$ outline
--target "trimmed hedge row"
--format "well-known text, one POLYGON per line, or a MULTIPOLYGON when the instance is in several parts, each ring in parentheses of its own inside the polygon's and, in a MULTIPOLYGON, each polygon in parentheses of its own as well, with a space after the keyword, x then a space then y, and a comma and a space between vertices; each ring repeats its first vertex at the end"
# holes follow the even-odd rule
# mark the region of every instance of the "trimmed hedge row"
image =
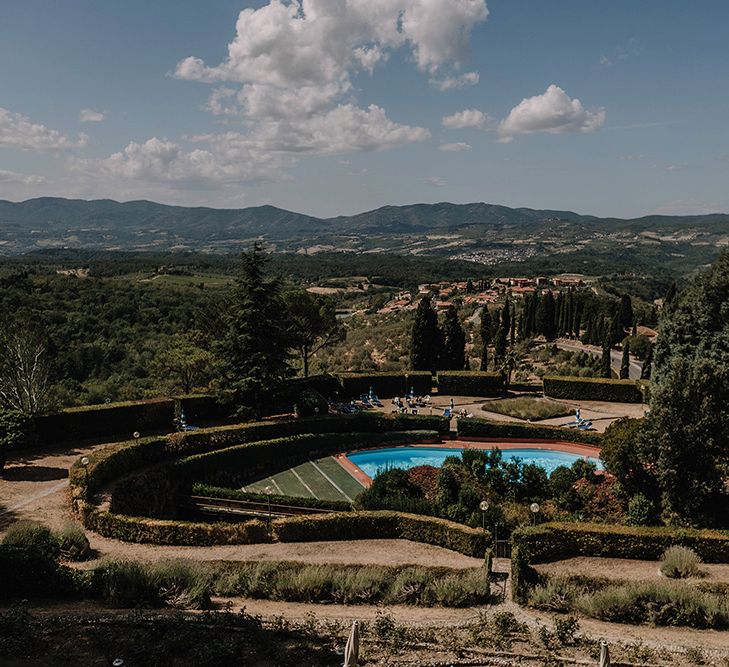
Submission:
POLYGON ((384 511, 353 512, 274 519, 269 532, 264 521, 253 520, 237 523, 202 523, 132 517, 96 510, 87 513, 85 523, 88 528, 105 537, 131 542, 191 546, 206 546, 230 544, 251 544, 271 542, 297 542, 372 539, 405 539, 442 547, 476 558, 483 558, 491 538, 489 533, 439 518, 384 511))
POLYGON ((667 527, 645 527, 574 523, 548 523, 539 526, 519 529, 512 534, 512 541, 532 564, 581 556, 652 560, 658 560, 668 547, 678 544, 691 548, 707 563, 729 563, 729 531, 697 530, 679 529, 667 527))
POLYGON ((388 511, 356 512, 276 519, 273 523, 276 539, 281 542, 297 542, 317 540, 396 539, 404 539, 439 546, 469 556, 480 558, 484 557, 486 547, 491 541, 488 533, 443 519, 388 511))
POLYGON ((163 431, 172 429, 175 412, 175 401, 171 399, 158 399, 156 400, 108 404, 66 409, 60 413, 40 416, 34 419, 34 435, 40 443, 45 444, 75 440, 82 440, 126 434, 130 436, 136 431, 141 433, 153 431, 163 431))
POLYGON ((252 520, 238 523, 210 522, 190 522, 127 516, 104 511, 92 510, 84 514, 84 525, 91 530, 103 536, 128 542, 189 546, 211 546, 215 545, 261 543, 271 541, 265 523, 259 520, 252 520))
POLYGON ((558 399, 575 400, 586 400, 629 403, 642 403, 644 398, 644 390, 640 381, 628 380, 619 380, 600 378, 562 377, 554 376, 548 376, 543 378, 544 395, 558 399))
POLYGON ((286 505, 309 508, 331 510, 339 512, 345 512, 353 510, 351 504, 345 501, 332 501, 301 497, 287 496, 274 494, 270 495, 259 493, 246 492, 241 490, 215 486, 198 483, 194 483, 192 487, 192 495, 217 498, 265 503, 270 502, 272 506, 279 505, 286 505))
POLYGON ((464 371, 439 371, 437 377, 439 394, 486 397, 500 395, 504 389, 504 382, 503 377, 500 373, 492 372, 464 371))
POLYGON ((555 426, 540 426, 516 422, 500 421, 476 418, 460 418, 457 425, 459 438, 477 437, 490 438, 516 438, 561 440, 570 442, 581 443, 599 446, 602 441, 601 434, 555 426))
POLYGON ((352 372, 340 374, 339 378, 342 386, 342 394, 344 398, 357 398, 363 394, 368 393, 371 387, 380 398, 391 398, 397 396, 402 396, 414 389, 415 395, 431 395, 433 382, 431 373, 426 371, 410 371, 405 373, 393 372, 361 373, 352 372))

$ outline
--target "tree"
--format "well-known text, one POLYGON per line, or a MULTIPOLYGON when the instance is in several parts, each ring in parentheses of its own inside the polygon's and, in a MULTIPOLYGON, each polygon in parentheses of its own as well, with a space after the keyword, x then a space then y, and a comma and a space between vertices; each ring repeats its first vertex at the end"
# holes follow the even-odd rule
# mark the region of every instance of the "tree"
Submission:
POLYGON ((601 362, 601 377, 608 379, 612 378, 611 363, 611 338, 608 334, 603 344, 601 362))
POLYGON ((536 328, 537 332, 545 336, 546 340, 550 341, 556 339, 555 308, 555 302, 554 297, 551 291, 547 291, 539 301, 536 313, 536 328))
POLYGON ((259 413, 264 403, 290 374, 288 362, 290 349, 285 312, 277 281, 266 278, 265 271, 266 258, 261 244, 255 244, 251 250, 241 254, 241 265, 232 294, 224 314, 224 333, 214 346, 221 371, 219 384, 224 396, 243 414, 247 407, 259 413))
POLYGON ((322 295, 313 294, 305 290, 299 290, 284 294, 283 300, 285 305, 288 322, 287 327, 290 349, 294 350, 301 356, 304 378, 309 377, 309 367, 311 358, 319 351, 344 339, 345 331, 336 316, 336 307, 332 300, 322 295))
POLYGON ((622 354, 620 371, 619 375, 620 379, 629 379, 630 375, 630 362, 629 353, 630 347, 627 339, 623 342, 622 354))
POLYGON ((501 324, 496 332, 494 350, 494 367, 496 368, 501 366, 505 357, 507 349, 507 331, 501 324))
POLYGON ((618 322, 622 331, 628 330, 632 326, 634 317, 633 313, 632 302, 630 296, 626 294, 622 294, 618 310, 618 322))
POLYGON ((650 498, 657 499, 658 495, 657 479, 652 471, 644 447, 643 433, 646 420, 624 417, 609 425, 604 434, 602 441, 600 457, 604 464, 607 471, 616 477, 620 485, 621 493, 626 499, 640 492, 650 498))
POLYGON ((20 413, 27 416, 31 416, 41 413, 50 407, 50 369, 46 345, 26 326, 21 327, 17 322, 10 325, 5 332, 0 333, 0 407, 20 413))
POLYGON ((513 348, 506 351, 499 366, 499 371, 502 375, 504 379, 504 388, 508 391, 510 384, 513 371, 518 367, 519 358, 515 350, 513 348))
POLYGON ((456 309, 452 306, 446 312, 443 327, 444 342, 443 351, 440 367, 445 370, 463 370, 465 363, 465 334, 461 325, 456 309))
POLYGON ((433 308, 430 296, 425 295, 420 301, 417 308, 411 336, 411 344, 410 357, 412 370, 435 372, 437 368, 442 346, 442 340, 438 326, 437 315, 433 308))
POLYGON ((492 319, 489 312, 488 307, 484 305, 481 312, 480 330, 480 334, 483 350, 481 360, 480 371, 488 371, 488 347, 491 341, 492 335, 492 319))
POLYGON ((649 344, 643 363, 641 373, 641 379, 645 379, 650 380, 652 371, 653 350, 654 344, 649 344))
POLYGON ((161 350, 153 362, 153 372, 162 386, 170 393, 181 392, 185 394, 191 393, 193 389, 206 387, 212 376, 214 361, 214 355, 205 346, 203 338, 199 333, 180 334, 173 336, 168 345, 161 350))
POLYGON ((716 364, 708 360, 675 357, 664 363, 659 380, 652 383, 651 409, 646 419, 644 447, 648 454, 647 460, 654 462, 664 510, 682 522, 694 525, 722 525, 729 514, 729 497, 725 488, 725 480, 729 472, 727 457, 729 450, 729 366, 716 364))

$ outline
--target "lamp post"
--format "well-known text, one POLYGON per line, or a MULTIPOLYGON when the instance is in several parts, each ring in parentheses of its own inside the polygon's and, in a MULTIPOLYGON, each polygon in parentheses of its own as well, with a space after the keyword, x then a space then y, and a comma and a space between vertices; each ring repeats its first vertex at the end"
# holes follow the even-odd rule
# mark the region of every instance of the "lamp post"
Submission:
POLYGON ((269 535, 271 531, 271 496, 273 492, 272 486, 267 486, 264 490, 267 496, 267 507, 268 517, 267 526, 269 535))
POLYGON ((85 475, 85 482, 87 488, 88 486, 88 475, 89 475, 88 471, 89 459, 87 456, 83 456, 80 460, 81 465, 84 467, 85 475))
POLYGON ((529 508, 532 514, 533 524, 534 525, 536 525, 537 514, 539 513, 540 509, 540 507, 538 503, 535 502, 531 504, 529 508))
POLYGON ((479 503, 479 508, 482 514, 482 530, 485 536, 485 513, 489 510, 489 505, 488 501, 484 500, 479 503))

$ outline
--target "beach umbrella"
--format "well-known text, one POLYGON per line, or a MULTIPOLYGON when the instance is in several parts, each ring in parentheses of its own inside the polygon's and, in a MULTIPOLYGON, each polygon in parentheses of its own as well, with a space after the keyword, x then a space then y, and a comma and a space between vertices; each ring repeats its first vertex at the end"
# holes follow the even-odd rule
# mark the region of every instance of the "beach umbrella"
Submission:
POLYGON ((599 667, 610 667, 611 663, 608 645, 606 641, 602 639, 600 646, 600 652, 599 667))
POLYGON ((353 622, 349 637, 345 646, 343 667, 357 667, 358 663, 360 643, 359 623, 355 620, 353 622))

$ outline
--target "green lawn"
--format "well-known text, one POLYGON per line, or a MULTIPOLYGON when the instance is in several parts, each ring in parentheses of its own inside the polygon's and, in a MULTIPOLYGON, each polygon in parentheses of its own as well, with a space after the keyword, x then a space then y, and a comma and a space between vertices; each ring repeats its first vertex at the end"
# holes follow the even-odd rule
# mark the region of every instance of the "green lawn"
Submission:
POLYGON ((260 493, 265 491, 266 487, 271 487, 275 493, 296 497, 316 498, 324 500, 352 502, 365 488, 353 477, 332 457, 326 457, 321 459, 304 463, 293 468, 257 481, 243 487, 243 491, 260 493))
POLYGON ((483 410, 526 420, 539 420, 574 415, 574 408, 566 404, 542 398, 524 397, 517 398, 505 399, 490 401, 482 406, 483 410))

